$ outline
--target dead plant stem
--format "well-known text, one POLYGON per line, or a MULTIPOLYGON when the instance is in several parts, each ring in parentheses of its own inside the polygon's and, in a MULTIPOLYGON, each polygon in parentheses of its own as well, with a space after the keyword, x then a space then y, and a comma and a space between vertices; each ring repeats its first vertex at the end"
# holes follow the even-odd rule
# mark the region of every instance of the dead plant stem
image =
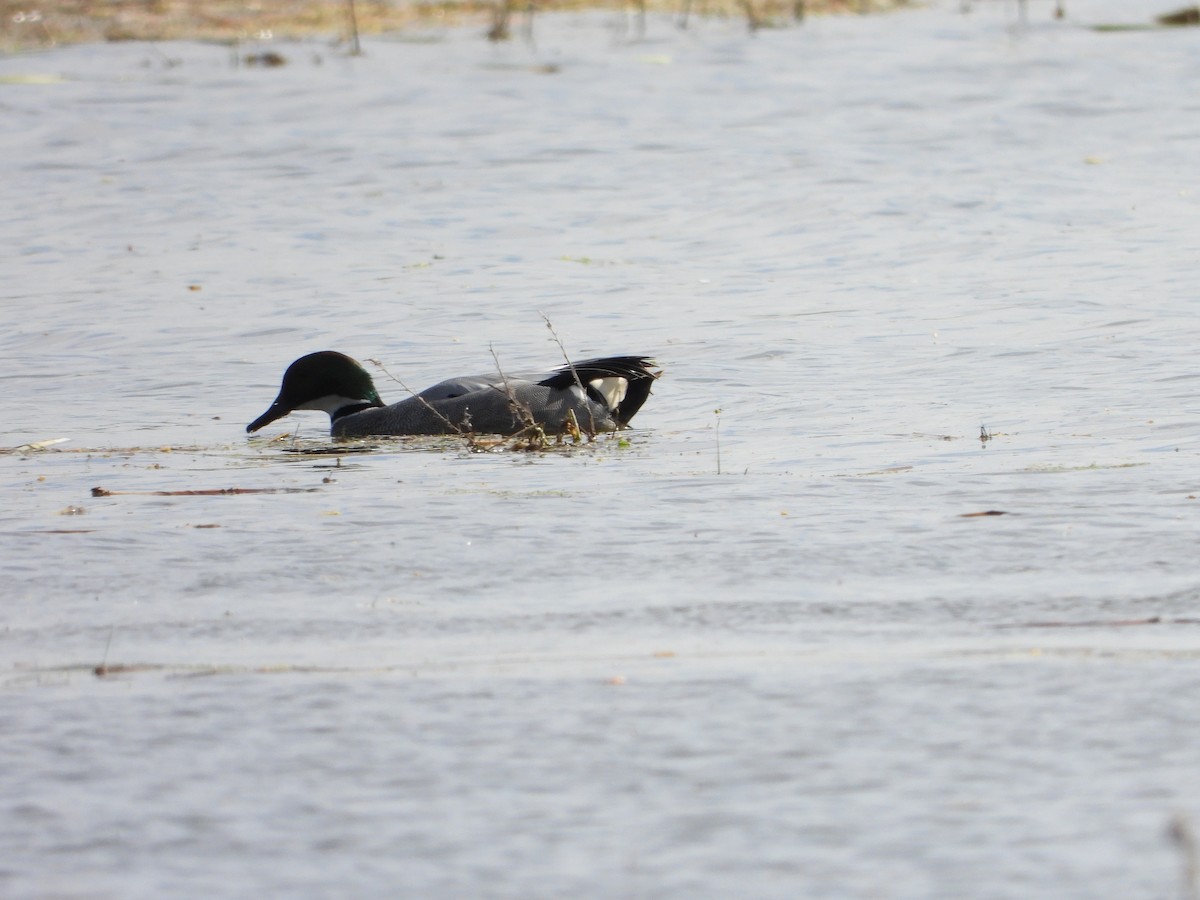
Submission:
POLYGON ((472 432, 465 430, 453 422, 424 398, 410 388, 377 359, 367 359, 367 361, 378 367, 387 377, 396 383, 451 429, 451 432, 465 439, 473 451, 482 449, 476 440, 472 432))
POLYGON ((714 410, 716 418, 715 432, 716 442, 716 451, 717 475, 721 475, 722 471, 721 462, 720 431, 721 414, 722 410, 718 408, 714 410))
MULTIPOLYGON (((586 399, 587 391, 564 345, 551 321, 543 311, 538 311, 554 341, 558 347, 577 385, 586 399)), ((594 437, 597 432, 595 425, 594 416, 589 406, 589 435, 594 437)))

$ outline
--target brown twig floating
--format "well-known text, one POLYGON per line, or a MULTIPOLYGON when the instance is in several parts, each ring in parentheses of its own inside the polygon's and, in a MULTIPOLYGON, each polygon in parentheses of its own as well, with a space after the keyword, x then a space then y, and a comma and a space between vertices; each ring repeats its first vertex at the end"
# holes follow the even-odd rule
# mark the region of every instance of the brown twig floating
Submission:
POLYGON ((211 496, 274 493, 292 493, 315 492, 320 488, 230 488, 216 489, 161 491, 114 491, 95 486, 91 491, 92 497, 133 496, 211 496))
MULTIPOLYGON (((244 666, 200 664, 196 665, 151 663, 119 663, 109 664, 104 662, 89 669, 96 678, 149 673, 162 673, 171 677, 196 677, 241 674, 313 674, 346 673, 358 671, 347 667, 287 664, 272 666, 244 666)), ((76 666, 51 667, 48 671, 70 671, 80 668, 76 666)), ((362 670, 367 671, 392 671, 391 667, 380 670, 362 670)))

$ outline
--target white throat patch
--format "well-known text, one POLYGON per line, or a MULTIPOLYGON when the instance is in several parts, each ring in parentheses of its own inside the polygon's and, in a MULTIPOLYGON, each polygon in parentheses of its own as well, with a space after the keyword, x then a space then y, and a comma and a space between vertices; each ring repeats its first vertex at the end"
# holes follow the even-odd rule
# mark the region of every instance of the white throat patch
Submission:
POLYGON ((368 402, 360 398, 352 398, 334 394, 329 394, 306 402, 296 407, 296 409, 307 410, 317 410, 325 412, 331 416, 340 409, 349 406, 361 405, 368 402))

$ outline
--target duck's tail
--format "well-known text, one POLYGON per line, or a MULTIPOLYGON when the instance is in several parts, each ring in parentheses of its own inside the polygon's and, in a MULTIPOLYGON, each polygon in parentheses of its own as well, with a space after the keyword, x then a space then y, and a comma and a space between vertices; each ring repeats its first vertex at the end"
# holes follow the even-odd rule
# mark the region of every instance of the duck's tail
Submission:
POLYGON ((539 384, 552 388, 565 389, 576 384, 576 376, 592 399, 605 405, 614 419, 622 426, 627 426, 649 396, 653 383, 662 373, 651 368, 656 365, 652 358, 643 356, 620 356, 585 360, 562 367, 539 384))

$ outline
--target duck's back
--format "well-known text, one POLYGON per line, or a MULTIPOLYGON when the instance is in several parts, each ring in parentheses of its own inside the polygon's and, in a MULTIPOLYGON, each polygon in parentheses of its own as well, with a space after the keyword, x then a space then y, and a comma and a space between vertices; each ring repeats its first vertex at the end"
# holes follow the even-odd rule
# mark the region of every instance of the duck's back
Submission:
POLYGON ((332 424, 332 435, 340 437, 379 435, 429 435, 474 433, 513 434, 535 424, 551 435, 567 431, 572 412, 578 429, 590 433, 623 429, 643 403, 657 374, 649 370, 650 360, 643 357, 614 357, 587 361, 543 375, 504 378, 498 375, 464 376, 448 379, 400 402, 381 408, 370 408, 335 419, 332 424), (620 391, 614 391, 611 382, 620 382, 620 391))
POLYGON ((387 407, 368 409, 334 420, 331 433, 338 437, 357 437, 375 435, 432 435, 477 433, 482 434, 514 434, 534 423, 550 434, 565 433, 571 411, 581 431, 594 433, 615 430, 621 427, 612 417, 607 407, 589 398, 577 387, 563 390, 527 382, 510 382, 507 390, 495 385, 486 385, 469 393, 453 396, 443 396, 449 391, 440 385, 387 407))

